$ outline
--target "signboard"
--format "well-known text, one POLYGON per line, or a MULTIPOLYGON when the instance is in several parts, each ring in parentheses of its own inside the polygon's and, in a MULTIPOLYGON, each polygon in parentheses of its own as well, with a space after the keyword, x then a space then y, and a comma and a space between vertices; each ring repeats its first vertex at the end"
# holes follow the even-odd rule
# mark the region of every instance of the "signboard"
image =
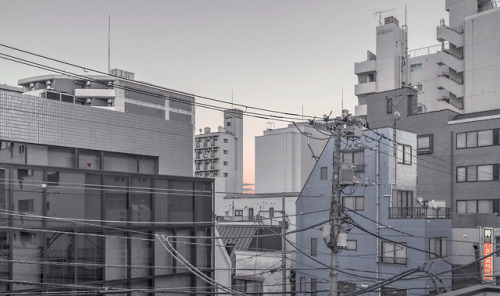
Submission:
MULTIPOLYGON (((483 256, 485 256, 489 255, 493 252, 493 248, 492 239, 493 229, 491 228, 484 228, 483 231, 483 256)), ((493 280, 493 256, 489 256, 483 260, 483 280, 487 280, 489 281, 493 280)))

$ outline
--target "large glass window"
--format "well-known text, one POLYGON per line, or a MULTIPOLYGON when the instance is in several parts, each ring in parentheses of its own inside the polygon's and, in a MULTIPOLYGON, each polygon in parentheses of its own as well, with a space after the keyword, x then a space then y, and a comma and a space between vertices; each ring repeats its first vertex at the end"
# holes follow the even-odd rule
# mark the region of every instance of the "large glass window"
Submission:
POLYGON ((173 269, 174 261, 172 257, 165 247, 169 246, 163 241, 172 235, 172 232, 166 230, 162 232, 157 232, 156 235, 160 237, 164 244, 158 239, 155 239, 154 244, 154 262, 155 270, 154 272, 155 276, 164 275, 173 273, 173 269))
POLYGON ((151 271, 149 267, 152 265, 152 261, 151 246, 152 243, 150 239, 152 237, 149 235, 131 234, 130 239, 131 251, 131 265, 135 267, 131 268, 131 278, 148 277, 151 275, 151 271))
POLYGON ((152 198, 151 189, 151 179, 146 178, 132 177, 132 188, 130 189, 130 193, 131 221, 151 221, 151 202, 152 198))
POLYGON ((60 264, 51 264, 47 266, 48 271, 47 273, 48 281, 52 283, 70 284, 74 282, 74 264, 75 256, 74 258, 75 250, 74 235, 55 233, 52 234, 47 234, 44 251, 45 251, 45 257, 47 261, 59 263, 60 264))
POLYGON ((477 134, 478 139, 478 143, 477 141, 478 146, 488 146, 493 145, 493 130, 486 130, 484 131, 478 131, 478 136, 477 134))
POLYGON ((105 257, 104 255, 105 260, 104 264, 110 266, 105 269, 105 277, 106 281, 118 280, 122 280, 127 278, 128 260, 127 244, 128 239, 126 233, 118 233, 107 233, 105 240, 105 257))
POLYGON ((494 201, 492 200, 460 200, 458 201, 457 202, 457 213, 493 213, 494 211, 494 201))
POLYGON ((103 280, 103 268, 102 266, 104 257, 103 242, 103 238, 98 236, 84 234, 84 235, 76 235, 76 251, 77 257, 76 259, 78 263, 86 263, 82 266, 78 266, 78 282, 81 283, 99 284, 99 281, 103 280))
POLYGON ((493 165, 481 165, 477 167, 477 180, 480 181, 492 181, 493 179, 493 165))
MULTIPOLYGON (((79 184, 85 184, 86 179, 84 173, 79 173, 52 171, 47 171, 47 181, 52 180, 52 182, 47 182, 46 193, 47 191, 46 202, 46 206, 47 216, 61 218, 66 218, 85 219, 86 200, 85 193, 85 187, 79 184)), ((74 224, 60 219, 57 220, 49 219, 47 221, 47 226, 52 227, 57 227, 66 226, 64 227, 74 226, 74 224)))
POLYGON ((105 203, 104 216, 105 220, 114 221, 127 221, 127 194, 128 176, 106 176, 104 180, 105 190, 105 203))
POLYGON ((168 214, 168 221, 185 222, 192 222, 194 218, 194 201, 193 182, 191 181, 175 180, 171 180, 168 185, 169 189, 168 200, 168 206, 167 210, 168 214))
POLYGON ((101 168, 101 153, 97 151, 79 150, 78 157, 79 158, 78 163, 78 168, 84 169, 95 170, 100 170, 101 168))
POLYGON ((457 144, 456 142, 457 149, 464 148, 483 147, 485 146, 498 145, 498 137, 495 137, 495 132, 499 132, 496 128, 495 130, 490 130, 474 131, 463 133, 458 133, 456 137, 457 144))
POLYGON ((358 150, 354 151, 346 151, 342 152, 342 162, 344 163, 348 163, 353 164, 355 168, 354 168, 356 172, 363 172, 364 170, 364 151, 362 150, 358 150))
POLYGON ((104 153, 104 170, 109 171, 132 172, 137 172, 137 158, 135 155, 131 155, 115 153, 104 153))

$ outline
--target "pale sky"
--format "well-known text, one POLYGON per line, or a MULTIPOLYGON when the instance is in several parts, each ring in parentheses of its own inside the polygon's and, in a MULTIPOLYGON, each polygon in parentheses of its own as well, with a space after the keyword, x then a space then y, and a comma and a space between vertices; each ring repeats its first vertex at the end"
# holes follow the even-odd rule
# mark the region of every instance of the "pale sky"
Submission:
MULTIPOLYGON (((379 22, 373 11, 388 11, 382 17, 393 15, 404 25, 406 3, 410 50, 438 44, 435 37, 440 18, 448 19, 443 0, 240 0, 158 0, 154 1, 134 0, 88 0, 82 1, 60 0, 0 0, 0 43, 16 47, 101 71, 107 71, 108 15, 111 15, 111 67, 133 72, 138 80, 198 95, 230 101, 232 91, 235 103, 289 112, 322 117, 332 111, 334 115, 340 114, 342 91, 344 98, 344 108, 353 110, 357 101, 354 95, 354 86, 357 82, 353 62, 366 60, 366 50, 375 51, 375 28, 379 22)), ((244 183, 254 183, 254 137, 261 135, 268 120, 244 117, 244 183)), ((0 59, 0 84, 16 85, 19 79, 49 73, 31 67, 0 59)), ((196 130, 208 126, 215 128, 222 123, 222 113, 196 107, 196 130)), ((0 53, 11 54, 84 75, 82 70, 19 54, 0 46, 0 53)), ((274 121, 275 127, 283 127, 285 123, 274 121)), ((198 99, 202 104, 210 102, 198 99)))

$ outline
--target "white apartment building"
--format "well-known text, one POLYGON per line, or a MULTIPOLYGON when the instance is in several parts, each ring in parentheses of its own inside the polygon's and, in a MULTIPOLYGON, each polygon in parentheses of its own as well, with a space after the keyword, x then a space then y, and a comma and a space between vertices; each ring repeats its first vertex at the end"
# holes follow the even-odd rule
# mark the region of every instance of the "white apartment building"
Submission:
POLYGON ((222 215, 221 209, 223 208, 222 199, 227 193, 243 193, 243 111, 236 109, 229 109, 224 111, 224 126, 219 126, 217 132, 212 132, 210 128, 206 127, 203 132, 195 136, 195 176, 215 178, 216 204, 216 215, 222 215))
POLYGON ((264 131, 262 136, 255 137, 255 193, 299 192, 300 192, 325 145, 328 138, 325 131, 319 131, 313 127, 305 123, 300 123, 296 126, 292 124, 285 128, 273 129, 268 129, 264 131))
POLYGON ((386 18, 384 24, 376 28, 376 54, 368 51, 367 60, 355 64, 355 73, 358 77, 358 83, 355 87, 355 94, 358 98, 358 105, 355 111, 356 116, 366 116, 366 99, 368 95, 403 87, 411 87, 418 91, 416 101, 409 105, 412 114, 448 109, 460 113, 470 113, 500 108, 500 86, 496 80, 500 71, 500 55, 497 50, 500 46, 500 35, 498 31, 500 24, 500 10, 496 1, 486 0, 445 0, 445 7, 449 14, 449 21, 442 20, 436 30, 436 38, 442 45, 417 50, 407 51, 408 37, 406 25, 400 26, 398 20, 393 17, 386 18))

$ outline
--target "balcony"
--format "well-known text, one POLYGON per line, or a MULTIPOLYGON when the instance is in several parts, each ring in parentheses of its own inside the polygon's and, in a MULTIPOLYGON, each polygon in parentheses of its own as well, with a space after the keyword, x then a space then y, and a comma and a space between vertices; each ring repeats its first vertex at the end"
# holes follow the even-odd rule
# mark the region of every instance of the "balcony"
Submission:
POLYGON ((375 93, 377 89, 377 84, 374 80, 373 82, 369 82, 355 85, 355 95, 357 96, 362 95, 375 93))
POLYGON ((439 76, 437 80, 437 88, 440 89, 445 89, 456 96, 458 98, 460 98, 464 96, 464 85, 460 84, 455 81, 450 79, 445 76, 439 76))
POLYGON ((75 97, 80 98, 104 98, 102 99, 109 98, 114 98, 115 96, 115 90, 113 89, 75 89, 75 97))
POLYGON ((362 62, 356 63, 355 64, 355 73, 356 75, 364 73, 375 72, 376 70, 376 60, 370 60, 362 62))
POLYGON ((434 208, 412 207, 389 207, 389 218, 392 219, 450 219, 451 215, 450 208, 434 208))
POLYGON ((457 57, 451 54, 445 50, 438 52, 437 55, 437 64, 440 65, 445 65, 451 68, 457 72, 458 73, 460 73, 464 71, 464 60, 457 57))
POLYGON ((442 24, 442 25, 437 27, 436 36, 437 36, 437 40, 441 42, 447 41, 452 44, 458 48, 460 48, 464 46, 464 41, 463 34, 460 33, 442 24))
POLYGON ((217 216, 217 221, 231 222, 235 222, 246 221, 244 222, 253 221, 259 221, 259 216, 217 216))

